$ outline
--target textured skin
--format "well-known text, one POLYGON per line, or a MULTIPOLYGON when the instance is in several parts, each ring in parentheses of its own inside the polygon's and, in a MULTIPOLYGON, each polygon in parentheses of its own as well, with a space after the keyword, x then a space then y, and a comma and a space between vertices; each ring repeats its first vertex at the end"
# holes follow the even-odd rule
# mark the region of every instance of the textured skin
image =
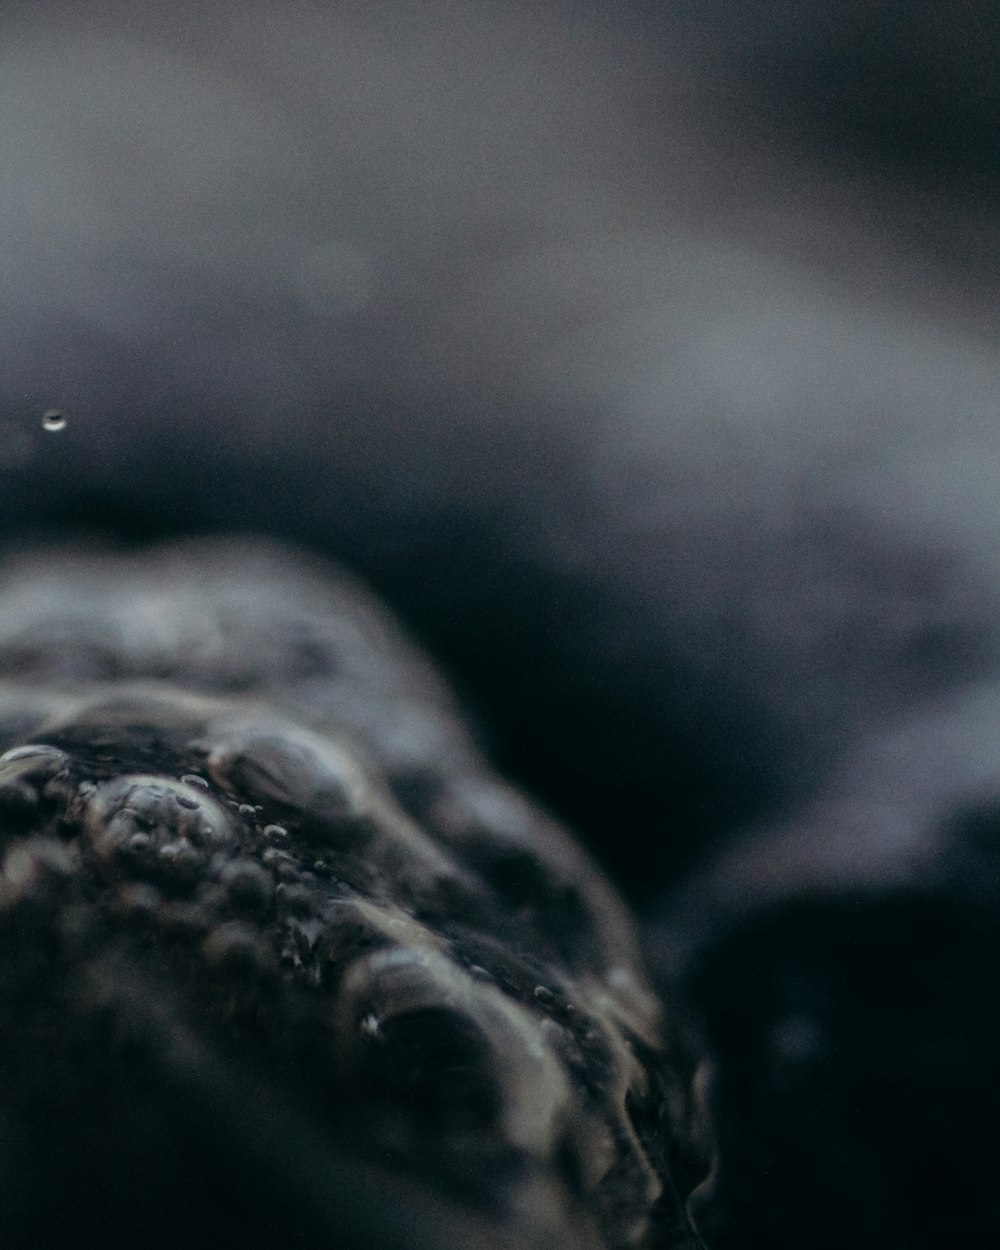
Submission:
POLYGON ((116 1243, 164 1232, 205 1244, 265 1244, 276 1227, 303 1226, 324 1245, 338 1229, 353 1244, 449 1244, 695 1247, 687 1198, 706 1170, 686 1059, 666 1036, 660 1008, 639 970, 634 934, 617 898, 563 830, 487 770, 438 677, 357 587, 282 550, 224 542, 175 545, 147 554, 45 552, 8 562, 0 595, 0 817, 4 849, 0 896, 0 1053, 17 1078, 0 1100, 0 1129, 20 1144, 0 1185, 16 1245, 60 1238, 59 1222, 30 1197, 66 1185, 86 1231, 116 1243), (108 1201, 89 1169, 126 1175, 150 1154, 160 1163, 108 1201))
MULTIPOLYGON (((979 822, 983 855, 954 855, 971 890, 916 864, 968 798, 989 808, 997 796, 996 713, 964 706, 970 681, 989 693, 999 674, 998 311, 997 6, 902 6, 881 0, 666 3, 661 0, 201 0, 7 0, 0 34, 0 343, 0 529, 13 547, 44 527, 58 542, 104 525, 128 540, 229 527, 294 539, 363 571, 488 711, 495 759, 576 826, 638 904, 646 900, 671 958, 694 947, 693 995, 715 1053, 720 1176, 713 1207, 729 1211, 728 1245, 875 1249, 1000 1241, 995 1197, 997 1092, 995 817, 979 822), (913 753, 912 720, 955 697, 958 733, 913 753), (52 407, 69 418, 61 433, 43 426, 52 407), (963 789, 969 760, 979 761, 975 796, 963 789), (890 761, 868 739, 889 728, 890 761)), ((487 1239, 452 1200, 377 1232, 376 1214, 414 1203, 368 1199, 342 1104, 312 1147, 287 1063, 276 1090, 203 1041, 201 1015, 181 1034, 185 986, 135 959, 103 978, 119 993, 112 1020, 160 1043, 129 1067, 71 998, 45 1018, 32 966, 53 971, 49 912, 30 930, 26 904, 6 945, 12 976, 28 969, 4 1098, 34 1101, 1 1117, 2 1235, 72 1245, 97 1194, 119 1239, 142 1245, 160 1224, 176 1241, 321 1242, 357 1196, 349 1243, 411 1241, 418 1226, 451 1245, 487 1239), (90 1078, 40 1045, 69 1017, 86 1033, 90 1078)), ((30 613, 19 664, 72 672, 82 638, 102 673, 120 668, 100 606, 33 640, 30 613)), ((47 711, 34 685, 11 712, 30 734, 47 711)), ((7 819, 28 829, 34 786, 13 786, 7 819)), ((147 610, 140 635, 155 636, 178 614, 147 610)), ((395 789, 419 811, 420 775, 395 789)), ((15 882, 36 880, 29 863, 12 860, 15 882)), ((250 631, 261 671, 273 653, 250 631)))

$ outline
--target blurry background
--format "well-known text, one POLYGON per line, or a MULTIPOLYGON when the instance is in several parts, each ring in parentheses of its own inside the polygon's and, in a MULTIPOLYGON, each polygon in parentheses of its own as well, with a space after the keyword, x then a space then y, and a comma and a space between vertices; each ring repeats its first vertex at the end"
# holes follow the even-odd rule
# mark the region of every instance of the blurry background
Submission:
MULTIPOLYGON (((959 926, 943 947, 965 969, 993 900, 970 902, 956 863, 992 864, 993 825, 943 817, 988 802, 996 778, 989 696, 997 671, 1000 352, 996 349, 999 16, 987 3, 596 3, 347 3, 37 3, 6 8, 0 43, 0 520, 9 538, 108 529, 130 540, 199 529, 255 529, 324 550, 368 578, 452 672, 503 767, 572 822, 651 922, 664 975, 750 900, 842 892, 931 891, 883 942, 877 905, 870 933, 892 981, 907 956, 907 931, 959 926), (673 886, 703 864, 682 906, 673 886), (66 414, 61 432, 41 429, 47 409, 66 414)), ((721 957, 702 994, 745 1074, 735 1156, 764 1140, 751 1178, 730 1183, 733 1209, 784 1211, 760 1238, 849 1237, 900 1247, 946 1233, 960 1179, 971 1176, 973 1129, 949 1118, 954 1102, 993 1106, 985 1037, 966 1040, 975 991, 934 1011, 960 1023, 917 1052, 879 1126, 942 1088, 942 1072, 973 1074, 920 1129, 928 1148, 908 1173, 870 1180, 901 1141, 840 1120, 850 1064, 807 1078, 805 1093, 780 1100, 761 1074, 825 1052, 831 1028, 870 1084, 870 1033, 843 1022, 864 993, 800 1004, 850 976, 838 960, 819 975, 841 913, 817 926, 819 948, 732 1020, 735 985, 757 986, 754 969, 783 967, 770 945, 751 967, 721 957), (899 1211, 919 1187, 943 1192, 940 1210, 903 1228, 899 1211), (844 1142, 839 1173, 812 1140, 844 1142), (958 1150, 964 1162, 944 1185, 941 1158, 958 1150), (845 1224, 809 1225, 840 1202, 845 1224), (818 1200, 816 1176, 843 1177, 818 1200)), ((926 1009, 916 988, 884 1025, 894 1037, 926 1009)), ((844 947, 850 969, 878 963, 856 933, 844 947)), ((803 944, 791 920, 773 939, 782 950, 803 944)))
POLYGON ((323 547, 376 582, 485 709, 501 759, 598 841, 633 887, 684 865, 708 836, 809 789, 856 724, 992 661, 997 363, 993 335, 996 18, 985 4, 949 17, 927 5, 708 5, 396 3, 286 6, 216 2, 204 7, 17 5, 4 18, 2 105, 3 525, 106 526, 133 536, 206 527, 257 528, 323 547), (66 431, 43 435, 40 414, 64 409, 66 431))

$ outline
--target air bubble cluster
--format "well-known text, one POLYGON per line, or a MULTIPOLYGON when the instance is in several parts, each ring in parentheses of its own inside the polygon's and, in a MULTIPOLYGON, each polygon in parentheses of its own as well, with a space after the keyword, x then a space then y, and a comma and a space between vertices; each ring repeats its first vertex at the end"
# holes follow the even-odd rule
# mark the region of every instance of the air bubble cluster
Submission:
POLYGON ((29 975, 64 1007, 74 1055, 97 1037, 174 1089, 214 1071, 235 1107, 268 1081, 280 1106, 305 1107, 345 1149, 506 1230, 511 1245, 696 1246, 678 1177, 699 1176, 686 1064, 642 975, 630 922, 616 897, 566 832, 487 769, 434 671, 356 586, 282 552, 231 543, 192 543, 143 554, 42 555, 9 564, 0 581, 0 945, 0 994, 29 975), (27 641, 33 639, 32 698, 18 697, 27 641))

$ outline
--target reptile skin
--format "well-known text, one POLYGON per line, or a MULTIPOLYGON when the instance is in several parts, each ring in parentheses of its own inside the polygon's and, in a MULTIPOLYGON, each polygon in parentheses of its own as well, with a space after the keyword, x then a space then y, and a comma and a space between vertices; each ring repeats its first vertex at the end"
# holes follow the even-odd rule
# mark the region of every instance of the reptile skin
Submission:
POLYGON ((0 1055, 9 1078, 0 1097, 0 1135, 11 1143, 0 1179, 8 1245, 54 1245, 70 1239, 254 1246, 301 1237, 301 1244, 545 1247, 697 1247, 688 1198, 706 1172, 704 1130, 691 1094, 692 1070, 640 969, 634 932, 621 903, 564 829, 488 770, 441 679, 362 590, 334 571, 276 547, 222 540, 173 544, 148 553, 43 551, 7 560, 0 590, 0 935, 0 1055))

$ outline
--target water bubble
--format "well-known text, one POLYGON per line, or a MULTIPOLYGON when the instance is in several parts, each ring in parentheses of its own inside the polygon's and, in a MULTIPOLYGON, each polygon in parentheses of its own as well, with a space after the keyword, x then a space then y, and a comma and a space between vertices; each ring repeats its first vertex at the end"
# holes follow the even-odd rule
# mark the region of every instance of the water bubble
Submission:
POLYGON ((172 882, 185 888, 195 884, 212 854, 230 845, 235 833, 222 808, 206 793, 189 806, 194 796, 183 791, 179 783, 156 775, 134 774, 109 780, 87 797, 85 821, 88 836, 97 854, 106 861, 114 864, 124 853, 126 865, 136 871, 155 875, 168 874, 172 882))
POLYGON ((42 418, 42 428, 48 432, 58 432, 64 429, 67 424, 67 420, 63 412, 59 409, 51 408, 44 412, 42 418))
POLYGON ((534 989, 533 993, 536 1000, 544 1004, 549 1004, 553 1002, 555 998, 553 991, 544 985, 537 985, 534 989))
POLYGON ((288 837, 288 831, 282 826, 275 824, 270 824, 264 828, 263 833, 266 838, 276 841, 285 841, 288 837))
POLYGON ((251 723, 237 726, 209 756, 209 772, 221 787, 258 801, 258 806, 275 804, 315 817, 312 825, 315 835, 337 844, 366 840, 370 835, 368 816, 371 800, 370 786, 361 765, 345 748, 305 730, 251 723))
POLYGON ((242 815, 251 817, 256 815, 256 808, 253 804, 242 803, 238 805, 237 811, 242 815))
POLYGON ((209 789, 209 782, 204 778, 194 774, 183 774, 180 779, 182 783, 191 786, 195 786, 207 790, 209 789))

